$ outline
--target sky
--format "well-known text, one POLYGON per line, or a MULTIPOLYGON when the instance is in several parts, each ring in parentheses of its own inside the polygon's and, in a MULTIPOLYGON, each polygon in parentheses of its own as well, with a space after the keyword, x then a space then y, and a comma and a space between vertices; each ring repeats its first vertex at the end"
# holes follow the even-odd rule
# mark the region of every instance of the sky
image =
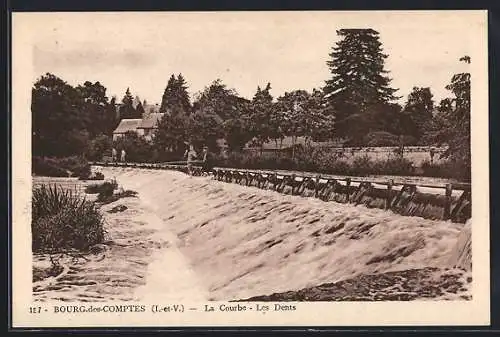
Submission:
POLYGON ((466 64, 458 61, 461 56, 470 55, 474 63, 471 39, 475 39, 473 25, 480 24, 466 17, 472 12, 438 12, 255 12, 169 13, 165 12, 107 13, 38 13, 21 22, 30 26, 32 50, 33 82, 46 72, 54 73, 73 86, 88 81, 98 81, 106 87, 108 97, 115 95, 120 101, 128 86, 133 94, 152 103, 159 103, 170 75, 182 73, 189 86, 191 96, 219 78, 230 88, 235 89, 242 97, 251 98, 259 84, 262 88, 270 81, 272 96, 277 97, 290 90, 321 88, 331 75, 326 64, 332 48, 338 40, 336 30, 344 28, 373 28, 379 32, 384 53, 388 54, 385 67, 403 104, 413 86, 430 87, 437 102, 450 94, 445 88, 454 73, 468 70, 466 64))

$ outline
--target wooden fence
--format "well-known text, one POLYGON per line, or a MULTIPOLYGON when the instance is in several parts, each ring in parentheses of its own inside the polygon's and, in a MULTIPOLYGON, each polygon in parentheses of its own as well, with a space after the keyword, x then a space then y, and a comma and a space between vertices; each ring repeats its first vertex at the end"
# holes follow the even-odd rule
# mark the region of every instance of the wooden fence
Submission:
MULTIPOLYGON (((430 219, 450 220, 463 223, 471 217, 471 185, 466 183, 456 183, 428 184, 414 181, 410 178, 390 179, 385 180, 372 178, 323 175, 305 172, 298 172, 220 168, 216 167, 209 173, 202 171, 201 167, 193 167, 193 175, 210 175, 217 180, 246 186, 272 190, 282 193, 317 198, 324 201, 333 201, 389 210, 405 216, 419 216, 430 219)), ((98 166, 109 166, 175 170, 187 173, 186 165, 134 163, 111 163, 97 162, 90 164, 98 166)))

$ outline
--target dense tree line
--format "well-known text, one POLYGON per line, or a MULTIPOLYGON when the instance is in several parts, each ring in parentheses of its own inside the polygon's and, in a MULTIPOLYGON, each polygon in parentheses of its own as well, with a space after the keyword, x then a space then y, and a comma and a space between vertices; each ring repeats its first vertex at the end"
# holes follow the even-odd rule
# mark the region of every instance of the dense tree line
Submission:
MULTIPOLYGON (((291 137, 293 143, 301 136, 307 142, 343 139, 346 145, 368 146, 423 145, 429 144, 444 145, 449 148, 445 155, 456 162, 463 161, 470 164, 470 73, 455 74, 447 87, 451 96, 436 104, 430 88, 414 87, 403 105, 398 104, 397 89, 391 87, 391 79, 385 67, 385 58, 379 33, 372 29, 343 29, 336 32, 341 38, 332 49, 327 62, 331 73, 323 88, 315 88, 310 91, 298 89, 273 98, 271 82, 257 89, 251 100, 243 98, 233 89, 229 88, 218 78, 191 99, 188 93, 188 84, 182 74, 169 76, 161 101, 160 112, 165 113, 151 142, 130 134, 114 146, 128 147, 139 146, 147 150, 130 151, 143 159, 149 157, 157 160, 180 157, 189 141, 197 146, 206 145, 216 152, 219 140, 224 139, 232 152, 240 152, 248 143, 258 147, 272 140, 278 148, 285 137, 291 137)), ((83 153, 92 158, 110 149, 112 133, 122 118, 141 118, 144 114, 144 108, 138 97, 134 98, 128 87, 117 109, 116 98, 108 99, 103 84, 89 82, 73 87, 55 75, 46 74, 35 83, 32 91, 33 151, 34 156, 67 156, 83 153)), ((470 63, 470 58, 464 57, 460 61, 470 63)))

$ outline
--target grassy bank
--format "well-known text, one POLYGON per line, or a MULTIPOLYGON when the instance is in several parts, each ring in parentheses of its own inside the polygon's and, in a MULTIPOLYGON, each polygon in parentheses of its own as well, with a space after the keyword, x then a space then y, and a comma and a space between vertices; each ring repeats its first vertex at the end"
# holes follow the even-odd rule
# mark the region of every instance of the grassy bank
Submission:
POLYGON ((43 185, 33 190, 32 203, 32 248, 33 252, 60 252, 74 249, 84 251, 93 245, 98 244, 103 242, 105 233, 103 226, 104 222, 103 217, 93 202, 90 202, 76 195, 70 190, 64 190, 55 185, 51 186, 43 185))

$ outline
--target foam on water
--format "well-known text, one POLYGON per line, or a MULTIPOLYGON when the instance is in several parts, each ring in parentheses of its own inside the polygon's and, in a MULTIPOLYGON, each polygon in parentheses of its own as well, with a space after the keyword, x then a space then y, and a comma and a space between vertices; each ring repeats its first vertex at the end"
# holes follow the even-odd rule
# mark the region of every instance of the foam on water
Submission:
POLYGON ((176 248, 171 251, 156 251, 149 266, 142 294, 156 294, 166 290, 158 285, 169 283, 171 290, 183 288, 175 282, 191 284, 198 298, 228 300, 313 286, 326 282, 335 282, 366 274, 420 268, 449 266, 453 248, 464 225, 449 222, 426 220, 422 218, 401 216, 388 211, 294 196, 221 182, 204 177, 189 177, 179 172, 108 167, 101 170, 108 178, 115 177, 124 188, 138 191, 142 202, 149 206, 155 218, 150 221, 158 228, 154 235, 165 239, 176 248))

